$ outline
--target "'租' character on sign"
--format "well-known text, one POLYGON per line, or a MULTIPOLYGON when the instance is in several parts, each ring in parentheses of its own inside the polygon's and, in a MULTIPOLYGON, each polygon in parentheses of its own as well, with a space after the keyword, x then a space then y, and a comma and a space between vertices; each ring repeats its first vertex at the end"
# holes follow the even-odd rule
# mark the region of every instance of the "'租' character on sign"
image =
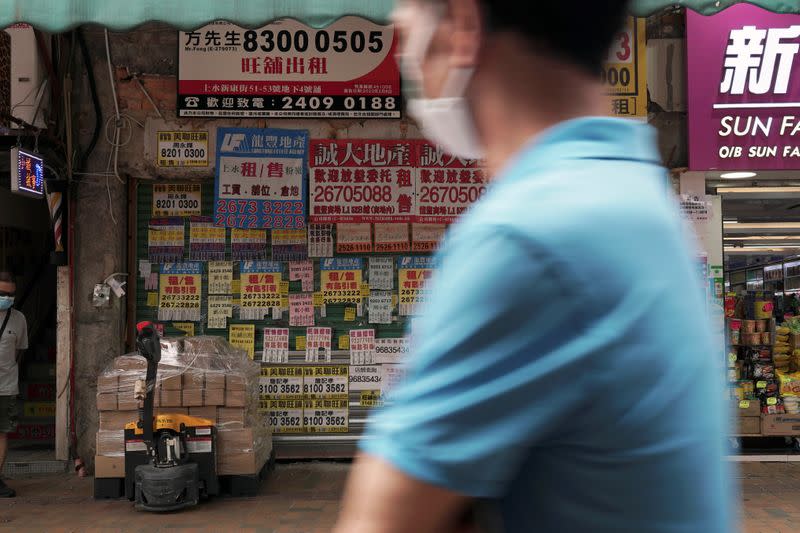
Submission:
POLYGON ((312 222, 409 222, 413 214, 415 190, 413 162, 415 143, 409 141, 379 140, 313 140, 309 156, 310 178, 310 208, 309 217, 312 222))
POLYGON ((308 151, 308 132, 304 130, 234 128, 219 128, 217 134, 217 156, 214 215, 216 225, 239 228, 263 228, 288 229, 305 227, 305 163, 308 151))
POLYGON ((225 22, 215 22, 195 30, 179 34, 178 105, 179 116, 255 117, 401 118, 400 79, 399 70, 395 58, 396 40, 393 25, 382 26, 359 17, 345 16, 325 28, 315 29, 293 19, 282 19, 256 29, 247 29, 225 22))
POLYGON ((713 16, 707 17, 687 11, 687 34, 689 165, 692 170, 777 170, 800 169, 800 81, 800 15, 772 13, 752 5, 737 3, 713 16))
POLYGON ((282 275, 282 268, 280 263, 268 261, 241 262, 240 268, 241 284, 241 298, 240 319, 247 320, 262 320, 271 308, 281 307, 280 287, 282 275))
POLYGON ((418 305, 424 303, 427 299, 429 291, 426 285, 433 274, 433 260, 429 257, 399 257, 398 264, 399 306, 401 316, 413 315, 418 305))
POLYGON ((359 304, 362 300, 361 288, 362 280, 362 262, 360 258, 336 258, 321 260, 321 287, 324 304, 354 303, 359 304))
POLYGON ((201 317, 201 286, 202 264, 195 262, 189 263, 169 263, 161 265, 159 284, 159 298, 158 321, 199 321, 201 317))

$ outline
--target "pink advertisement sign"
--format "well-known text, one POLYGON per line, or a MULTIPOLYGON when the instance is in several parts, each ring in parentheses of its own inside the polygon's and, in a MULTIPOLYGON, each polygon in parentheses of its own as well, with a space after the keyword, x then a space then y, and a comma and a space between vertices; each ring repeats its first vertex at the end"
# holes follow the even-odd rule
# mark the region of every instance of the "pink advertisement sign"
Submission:
POLYGON ((737 4, 715 15, 706 17, 687 9, 687 50, 689 113, 689 165, 692 170, 757 170, 800 169, 800 15, 775 14, 749 4, 737 4))

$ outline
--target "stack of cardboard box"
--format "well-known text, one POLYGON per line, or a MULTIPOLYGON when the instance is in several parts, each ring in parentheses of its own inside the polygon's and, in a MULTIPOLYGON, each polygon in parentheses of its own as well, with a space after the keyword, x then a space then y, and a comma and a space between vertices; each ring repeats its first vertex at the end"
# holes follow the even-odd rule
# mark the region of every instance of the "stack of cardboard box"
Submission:
MULTIPOLYGON (((257 376, 254 372, 190 367, 165 364, 159 366, 158 379, 154 394, 155 414, 184 414, 210 420, 217 427, 217 475, 248 475, 257 474, 269 458, 272 448, 271 432, 267 426, 264 415, 258 413, 257 396, 257 376)), ((144 379, 146 364, 143 358, 136 356, 123 356, 117 358, 98 378, 97 406, 99 413, 99 426, 95 462, 95 476, 101 478, 124 477, 124 425, 139 420, 138 403, 134 397, 134 385, 137 379, 144 379)))

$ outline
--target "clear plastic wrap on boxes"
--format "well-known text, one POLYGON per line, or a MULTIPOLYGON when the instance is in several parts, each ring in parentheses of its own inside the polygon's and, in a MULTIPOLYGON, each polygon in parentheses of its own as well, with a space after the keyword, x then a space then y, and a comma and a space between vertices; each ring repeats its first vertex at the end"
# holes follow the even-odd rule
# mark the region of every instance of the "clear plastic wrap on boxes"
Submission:
MULTIPOLYGON (((248 358, 244 351, 235 348, 222 338, 214 336, 199 336, 180 338, 162 338, 161 343, 161 360, 158 366, 156 387, 171 390, 196 389, 205 389, 206 383, 215 388, 224 388, 226 380, 231 381, 237 378, 243 382, 246 395, 257 387, 260 369, 259 365, 248 358)), ((133 394, 136 381, 145 378, 147 364, 144 358, 136 354, 128 354, 116 358, 107 366, 98 378, 97 394, 133 394)))

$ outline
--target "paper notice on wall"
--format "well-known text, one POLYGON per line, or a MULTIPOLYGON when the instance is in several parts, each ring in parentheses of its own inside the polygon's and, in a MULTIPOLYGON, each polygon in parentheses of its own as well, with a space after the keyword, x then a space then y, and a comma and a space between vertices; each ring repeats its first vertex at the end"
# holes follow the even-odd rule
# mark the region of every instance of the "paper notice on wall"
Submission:
POLYGON ((383 386, 383 374, 382 367, 378 365, 352 366, 351 364, 349 375, 349 391, 358 391, 371 390, 380 391, 383 386))
POLYGON ((262 362, 273 363, 288 363, 289 349, 289 328, 265 328, 263 331, 263 341, 262 362))
POLYGON ((232 317, 232 304, 230 295, 208 295, 208 309, 207 313, 208 319, 208 329, 223 329, 227 328, 227 319, 232 317))
POLYGON ((362 407, 373 408, 382 406, 383 404, 382 394, 380 390, 361 390, 359 396, 359 406, 362 407))
POLYGON ((389 253, 406 252, 410 250, 408 224, 399 224, 377 223, 374 226, 375 235, 374 240, 375 243, 374 248, 376 253, 389 253))
POLYGON ((236 324, 229 327, 229 343, 235 347, 244 350, 250 359, 253 359, 254 355, 255 340, 255 325, 251 324, 236 324))
POLYGON ((172 324, 173 328, 174 328, 185 333, 185 335, 191 337, 195 335, 195 327, 194 323, 190 322, 175 322, 172 324))
POLYGON ((212 217, 198 217, 190 217, 189 246, 190 244, 189 256, 191 261, 221 261, 225 259, 226 236, 226 228, 214 226, 212 217))
MULTIPOLYGON (((396 388, 405 378, 407 371, 404 365, 396 364, 382 364, 383 376, 383 387, 382 391, 384 396, 389 392, 396 388)), ((389 395, 389 399, 391 399, 391 395, 389 395)))
POLYGON ((145 290, 151 291, 155 291, 159 290, 159 272, 152 272, 149 276, 145 281, 145 290))
POLYGON ((139 260, 138 265, 139 263, 139 277, 143 279, 147 279, 150 275, 152 271, 152 265, 149 261, 145 260, 139 260))
POLYGON ((313 295, 309 293, 301 294, 289 294, 289 325, 301 327, 314 325, 314 316, 313 295))
POLYGON ((410 343, 408 338, 384 338, 380 339, 376 339, 376 350, 375 362, 383 364, 398 364, 404 362, 410 350, 410 343))
POLYGON ((304 368, 301 366, 271 366, 262 368, 259 382, 261 399, 301 399, 303 396, 303 384, 304 368))
POLYGON ((445 235, 446 228, 446 224, 412 224, 412 252, 432 252, 436 251, 443 240, 445 235))
POLYGON ((368 364, 373 364, 375 357, 375 351, 376 347, 375 340, 375 329, 359 329, 357 330, 350 330, 349 334, 350 340, 350 360, 351 364, 361 365, 368 364))
POLYGON ((324 304, 361 303, 362 263, 361 258, 336 258, 321 260, 321 286, 324 304))
POLYGON ((300 229, 274 229, 271 231, 272 235, 272 261, 301 261, 307 259, 308 242, 306 228, 300 229))
POLYGON ((698 195, 682 194, 680 197, 680 207, 682 215, 684 218, 693 222, 707 222, 713 217, 712 204, 708 195, 698 195))
POLYGON ((257 229, 249 229, 231 228, 231 252, 232 260, 237 261, 258 261, 267 259, 267 236, 265 230, 257 229))
POLYGON ((183 218, 172 217, 174 218, 151 219, 148 228, 148 258, 151 263, 171 263, 183 261, 184 251, 184 235, 185 227, 183 218))
POLYGON ((241 301, 240 318, 244 320, 261 320, 268 313, 270 308, 281 308, 280 286, 281 280, 281 263, 269 261, 245 261, 240 264, 241 288, 241 301))
POLYGON ((208 266, 209 271, 208 278, 208 294, 232 294, 233 262, 223 261, 211 261, 208 266))
POLYGON ((202 263, 168 263, 162 265, 159 283, 159 300, 158 321, 201 321, 201 285, 202 263))
POLYGON ((346 399, 317 399, 315 400, 305 400, 303 414, 305 431, 308 433, 347 433, 349 430, 349 401, 346 399))
POLYGON ((369 253, 373 251, 371 224, 365 223, 339 223, 337 227, 336 249, 337 253, 352 253, 356 254, 369 253))
POLYGON ((398 261, 398 279, 400 296, 399 301, 399 314, 404 317, 418 312, 419 307, 427 301, 430 289, 427 285, 433 274, 433 262, 431 257, 400 257, 398 261))
POLYGON ((368 298, 368 319, 370 324, 390 324, 392 321, 392 294, 387 291, 373 291, 368 298))
POLYGON ((289 263, 289 281, 301 281, 302 288, 300 289, 304 292, 313 292, 314 288, 314 276, 313 261, 298 261, 289 263))
POLYGON ((308 256, 320 258, 325 257, 332 257, 334 248, 333 228, 333 224, 310 224, 308 227, 308 256))
POLYGON ((301 433, 305 431, 303 425, 303 413, 304 401, 301 399, 272 399, 261 401, 266 406, 266 410, 270 427, 274 433, 301 433))
POLYGON ((394 278, 394 259, 390 257, 370 257, 368 260, 369 264, 368 271, 370 288, 373 290, 392 290, 394 278))
POLYGON ((181 217, 198 216, 202 213, 202 185, 198 183, 153 183, 152 208, 152 215, 155 217, 170 217, 177 216, 181 217))
POLYGON ((158 307, 159 300, 159 296, 158 292, 147 292, 147 298, 146 303, 147 307, 158 307))
POLYGON ((321 398, 346 400, 348 397, 348 385, 349 365, 325 365, 323 366, 304 366, 304 372, 303 393, 306 398, 312 398, 317 399, 321 398))
POLYGON ((321 356, 325 362, 331 362, 332 336, 332 329, 329 327, 311 327, 306 329, 306 362, 318 362, 321 356))

